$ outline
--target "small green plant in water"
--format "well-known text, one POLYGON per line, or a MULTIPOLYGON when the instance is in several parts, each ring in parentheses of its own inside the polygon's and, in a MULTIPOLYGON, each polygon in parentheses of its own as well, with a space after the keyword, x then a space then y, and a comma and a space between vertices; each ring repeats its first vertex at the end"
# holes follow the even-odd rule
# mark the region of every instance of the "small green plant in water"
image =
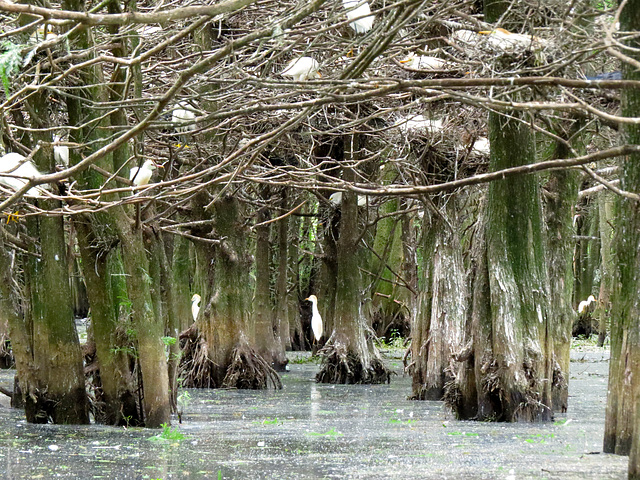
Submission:
POLYGON ((163 430, 160 434, 152 436, 147 440, 154 441, 180 441, 186 439, 185 435, 180 432, 177 428, 174 429, 168 424, 165 423, 161 425, 163 430))
POLYGON ((383 349, 405 349, 405 340, 400 334, 397 330, 392 330, 392 331, 390 336, 388 340, 385 336, 378 339, 378 348, 383 349))
POLYGON ((177 398, 177 412, 179 423, 182 423, 182 417, 184 410, 190 403, 192 398, 188 391, 183 391, 177 398))
POLYGON ((333 428, 328 431, 324 433, 312 432, 308 432, 309 437, 310 436, 324 436, 333 437, 342 436, 343 434, 339 432, 338 432, 333 428))

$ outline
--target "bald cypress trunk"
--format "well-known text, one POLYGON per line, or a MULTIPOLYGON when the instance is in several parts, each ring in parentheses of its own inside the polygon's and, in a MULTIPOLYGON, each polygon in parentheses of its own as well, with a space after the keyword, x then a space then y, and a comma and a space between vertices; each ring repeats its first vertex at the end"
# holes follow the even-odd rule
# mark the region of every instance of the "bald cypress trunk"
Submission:
MULTIPOLYGON (((192 303, 191 276, 191 262, 189 252, 191 243, 187 238, 180 236, 176 236, 173 252, 172 270, 175 293, 175 306, 180 332, 186 330, 194 321, 191 308, 192 303)), ((195 290, 195 285, 193 293, 201 294, 199 290, 195 290)))
MULTIPOLYGON (((571 335, 575 314, 572 307, 573 281, 573 225, 574 206, 577 198, 578 188, 578 173, 571 170, 551 171, 547 184, 546 209, 548 252, 548 261, 550 288, 550 333, 553 338, 553 379, 552 384, 553 408, 557 411, 566 412, 568 404, 568 389, 570 358, 571 335)), ((568 149, 558 142, 556 149, 556 158, 566 158, 569 154, 568 149)))
POLYGON ((609 321, 611 305, 610 297, 613 283, 614 261, 612 250, 612 246, 614 215, 614 205, 615 199, 613 194, 605 190, 598 195, 598 200, 601 264, 601 276, 597 307, 595 313, 598 319, 598 346, 602 347, 609 329, 609 321))
MULTIPOLYGON (((408 292, 396 275, 401 275, 403 263, 402 218, 398 216, 391 216, 380 220, 377 224, 369 270, 372 278, 368 281, 372 282, 371 292, 374 309, 372 321, 374 330, 378 336, 389 338, 393 331, 403 331, 403 325, 408 313, 405 301, 408 292)), ((380 215, 391 214, 399 209, 400 199, 393 199, 380 206, 380 215)))
MULTIPOLYGON (((277 224, 278 252, 278 268, 276 286, 275 315, 277 338, 279 342, 284 350, 291 350, 292 345, 290 331, 290 320, 288 304, 289 298, 289 275, 288 268, 289 244, 288 239, 289 217, 280 220, 277 224)), ((286 209, 286 197, 282 204, 286 209)))
POLYGON ((425 212, 424 233, 424 257, 423 261, 424 289, 420 297, 419 309, 412 326, 412 398, 423 400, 441 400, 444 394, 446 382, 452 380, 452 367, 453 355, 461 349, 462 335, 467 309, 467 295, 465 281, 465 274, 459 237, 455 196, 447 199, 442 209, 438 211, 425 212))
MULTIPOLYGON (((482 216, 478 232, 485 239, 478 239, 480 248, 475 251, 476 268, 471 327, 466 338, 468 349, 459 358, 462 362, 457 392, 450 392, 450 403, 460 418, 473 418, 504 421, 522 421, 549 420, 552 415, 551 391, 552 365, 551 358, 553 346, 548 323, 548 283, 544 245, 541 203, 537 177, 532 174, 490 183, 486 205, 486 216, 482 216)), ((532 135, 527 124, 491 112, 489 123, 491 150, 490 170, 495 170, 533 162, 535 158, 532 135)))
MULTIPOLYGON (((628 479, 640 479, 640 358, 640 263, 640 212, 637 201, 621 196, 615 243, 616 269, 611 318, 611 351, 608 392, 605 423, 604 452, 625 455, 630 454, 628 479)), ((621 159, 621 189, 636 193, 640 191, 640 154, 631 154, 621 159)), ((640 26, 640 0, 631 0, 625 7, 621 16, 621 30, 638 30, 640 26)), ((622 115, 626 117, 636 117, 640 111, 640 93, 631 88, 622 90, 621 99, 622 115)), ((622 137, 625 143, 640 144, 640 129, 639 125, 623 124, 622 137)), ((623 64, 623 79, 640 80, 640 73, 631 65, 623 64)), ((629 50, 625 52, 639 61, 640 55, 636 50, 629 50)), ((637 39, 632 39, 631 46, 637 49, 640 45, 637 39)))
MULTIPOLYGON (((368 330, 367 321, 362 312, 361 305, 361 277, 359 268, 362 257, 359 253, 360 233, 358 226, 358 215, 357 196, 351 192, 346 192, 342 195, 339 237, 337 241, 337 268, 334 325, 327 342, 320 352, 322 359, 322 366, 316 377, 319 383, 382 383, 388 381, 390 374, 383 364, 378 351, 368 330)), ((346 157, 353 159, 358 148, 358 135, 351 135, 346 157)), ((347 182, 355 182, 355 172, 350 168, 343 168, 343 179, 347 182)))
POLYGON ((227 387, 253 389, 262 389, 271 386, 281 389, 281 382, 276 372, 257 351, 251 332, 250 320, 251 290, 251 256, 248 249, 248 233, 241 214, 241 206, 237 199, 228 195, 217 198, 209 210, 203 207, 208 197, 203 192, 194 201, 194 212, 199 219, 210 218, 214 220, 212 229, 206 226, 199 228, 196 234, 205 239, 213 237, 220 239, 219 243, 213 244, 202 241, 195 244, 201 276, 205 279, 202 297, 209 300, 203 305, 198 320, 183 337, 188 342, 181 368, 184 385, 194 387, 227 387))
MULTIPOLYGON (((88 407, 84 381, 82 356, 73 316, 63 216, 39 216, 27 218, 27 229, 31 238, 42 239, 41 244, 32 246, 35 256, 30 256, 24 266, 26 279, 29 284, 29 299, 31 304, 32 338, 32 360, 35 367, 34 375, 26 377, 34 380, 34 384, 21 383, 25 396, 25 409, 27 421, 35 423, 88 423, 88 407)), ((26 106, 31 115, 32 127, 40 129, 49 127, 48 99, 45 90, 32 95, 26 106)), ((48 172, 53 169, 53 150, 47 147, 39 149, 33 158, 40 171, 48 172)), ((60 201, 39 199, 40 208, 46 209, 60 208, 60 201)), ((50 141, 49 134, 36 130, 33 134, 33 142, 50 141)))
MULTIPOLYGON (((274 312, 272 305, 270 287, 271 280, 270 255, 270 224, 256 226, 256 252, 255 256, 256 268, 256 280, 253 301, 253 322, 255 343, 257 352, 271 365, 277 370, 283 370, 287 362, 281 342, 277 341, 274 332, 274 312)), ((257 215, 257 221, 261 223, 270 220, 266 207, 257 215)))

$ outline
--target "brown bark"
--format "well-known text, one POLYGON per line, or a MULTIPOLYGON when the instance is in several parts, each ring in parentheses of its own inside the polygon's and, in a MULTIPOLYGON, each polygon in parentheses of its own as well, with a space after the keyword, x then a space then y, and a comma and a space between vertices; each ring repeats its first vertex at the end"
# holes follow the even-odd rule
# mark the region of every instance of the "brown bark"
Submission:
POLYGON ((455 198, 448 198, 443 209, 425 212, 424 235, 424 291, 421 295, 418 313, 412 327, 412 351, 413 373, 412 398, 423 400, 440 400, 443 396, 446 382, 451 381, 453 372, 453 355, 461 350, 462 335, 467 313, 465 275, 459 237, 455 198))

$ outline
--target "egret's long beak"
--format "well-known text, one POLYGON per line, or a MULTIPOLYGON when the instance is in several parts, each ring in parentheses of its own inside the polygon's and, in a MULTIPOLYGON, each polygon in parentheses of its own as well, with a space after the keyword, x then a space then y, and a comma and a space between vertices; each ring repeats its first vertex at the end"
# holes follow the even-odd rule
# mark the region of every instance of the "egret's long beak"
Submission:
POLYGON ((477 34, 489 35, 494 32, 492 31, 480 31, 476 33, 479 33, 477 34))
POLYGON ((316 72, 318 77, 321 78, 322 78, 322 76, 320 72, 316 72))
POLYGON ((163 169, 165 168, 164 165, 158 164, 156 164, 156 167, 159 168, 163 168, 163 169))

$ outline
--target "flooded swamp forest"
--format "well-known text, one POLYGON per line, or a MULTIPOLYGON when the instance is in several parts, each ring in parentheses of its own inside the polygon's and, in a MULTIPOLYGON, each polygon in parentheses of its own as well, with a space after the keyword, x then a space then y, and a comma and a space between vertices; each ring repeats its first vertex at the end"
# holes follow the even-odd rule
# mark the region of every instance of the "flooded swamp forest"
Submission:
POLYGON ((227 478, 310 479, 335 478, 640 479, 640 0, 605 1, 421 0, 234 0, 189 2, 0 0, 0 404, 0 474, 3 478, 218 479, 227 478))

